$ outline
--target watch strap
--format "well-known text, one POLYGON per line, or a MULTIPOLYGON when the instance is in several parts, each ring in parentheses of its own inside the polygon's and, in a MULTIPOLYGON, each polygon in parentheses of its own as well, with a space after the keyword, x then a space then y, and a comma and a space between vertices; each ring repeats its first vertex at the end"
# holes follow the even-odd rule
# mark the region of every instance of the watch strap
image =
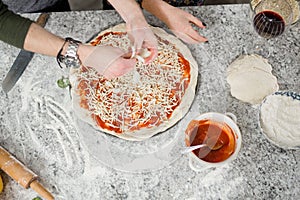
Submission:
POLYGON ((77 40, 73 40, 75 39, 69 37, 65 38, 65 41, 58 53, 56 58, 58 64, 61 68, 66 67, 66 68, 73 67, 77 68, 80 67, 81 62, 80 61, 77 52, 79 45, 81 42, 77 40), (67 43, 69 44, 67 48, 66 53, 65 55, 62 55, 62 52, 64 47, 67 43))

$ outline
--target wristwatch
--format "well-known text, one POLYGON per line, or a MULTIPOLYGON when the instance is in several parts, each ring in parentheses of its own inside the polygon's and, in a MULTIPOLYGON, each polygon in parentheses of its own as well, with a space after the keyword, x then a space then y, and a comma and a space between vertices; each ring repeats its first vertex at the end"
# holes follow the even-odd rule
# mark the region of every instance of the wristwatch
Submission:
POLYGON ((79 58, 77 53, 79 45, 82 42, 73 39, 71 38, 66 38, 65 41, 64 45, 62 47, 57 56, 57 60, 60 67, 62 68, 62 65, 60 64, 64 64, 66 67, 67 68, 79 68, 81 64, 81 62, 79 58), (63 48, 66 43, 68 43, 68 45, 67 50, 65 55, 62 55, 61 53, 63 49, 63 48))

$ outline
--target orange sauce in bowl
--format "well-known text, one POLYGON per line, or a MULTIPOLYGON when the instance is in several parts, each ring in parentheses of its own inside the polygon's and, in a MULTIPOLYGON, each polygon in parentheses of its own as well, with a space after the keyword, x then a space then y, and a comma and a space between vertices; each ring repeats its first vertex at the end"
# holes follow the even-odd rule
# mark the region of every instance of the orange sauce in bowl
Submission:
POLYGON ((235 135, 232 129, 224 122, 219 122, 211 120, 205 119, 203 120, 192 120, 189 124, 185 132, 186 136, 185 142, 187 146, 193 146, 201 144, 208 144, 207 141, 215 141, 216 144, 221 143, 222 145, 217 149, 213 150, 213 148, 206 146, 199 149, 194 150, 193 153, 200 159, 204 161, 214 163, 221 162, 227 159, 234 153, 236 146, 236 142, 235 135))

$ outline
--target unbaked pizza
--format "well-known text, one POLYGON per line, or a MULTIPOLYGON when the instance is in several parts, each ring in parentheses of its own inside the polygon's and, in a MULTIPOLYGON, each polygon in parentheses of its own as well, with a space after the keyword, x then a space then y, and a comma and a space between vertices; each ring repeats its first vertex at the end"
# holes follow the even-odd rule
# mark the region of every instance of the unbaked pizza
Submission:
MULTIPOLYGON (((72 69, 70 78, 72 86, 72 98, 74 111, 80 119, 92 125, 97 129, 124 139, 137 141, 146 139, 173 126, 177 122, 187 113, 194 99, 198 73, 198 67, 189 50, 183 43, 173 36, 168 34, 160 28, 151 27, 158 40, 158 56, 152 63, 148 64, 138 61, 133 71, 115 79, 109 80, 98 74, 96 70, 90 66, 82 66, 77 69, 72 69)), ((114 47, 118 47, 126 51, 130 48, 130 41, 126 33, 126 28, 124 23, 102 32, 89 43, 92 45, 109 45, 114 47)))

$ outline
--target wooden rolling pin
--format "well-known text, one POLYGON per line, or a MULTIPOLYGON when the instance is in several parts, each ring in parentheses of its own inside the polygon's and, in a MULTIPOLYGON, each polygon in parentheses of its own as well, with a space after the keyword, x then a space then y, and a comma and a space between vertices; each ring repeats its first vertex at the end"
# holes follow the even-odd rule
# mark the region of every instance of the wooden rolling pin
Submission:
POLYGON ((0 145, 0 168, 12 178, 25 188, 28 189, 29 187, 36 191, 40 196, 47 200, 54 200, 54 198, 51 193, 46 190, 37 180, 38 176, 25 166, 2 147, 0 145))

